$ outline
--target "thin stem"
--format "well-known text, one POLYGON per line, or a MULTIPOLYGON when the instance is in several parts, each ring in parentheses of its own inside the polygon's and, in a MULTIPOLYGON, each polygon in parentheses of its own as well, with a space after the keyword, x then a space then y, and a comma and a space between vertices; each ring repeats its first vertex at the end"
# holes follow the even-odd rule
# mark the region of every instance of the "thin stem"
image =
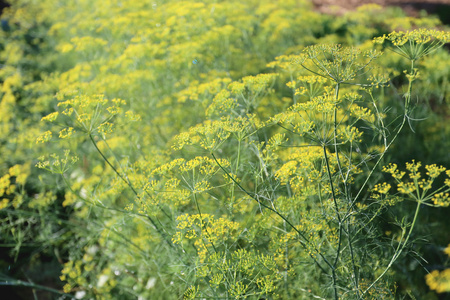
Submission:
POLYGON ((379 275, 377 279, 361 294, 361 297, 369 291, 386 273, 391 267, 401 254, 405 247, 408 241, 415 226, 420 209, 420 205, 422 204, 422 201, 417 201, 417 204, 413 220, 408 233, 405 240, 402 245, 400 241, 400 243, 397 249, 388 265, 381 275, 379 275))
POLYGON ((137 191, 134 188, 131 184, 131 182, 121 174, 118 171, 105 156, 102 151, 98 148, 97 144, 94 139, 92 135, 93 134, 89 134, 89 137, 94 146, 103 159, 113 170, 124 182, 128 185, 135 195, 138 195, 137 191))
MULTIPOLYGON (((199 204, 198 203, 195 191, 193 194, 193 195, 197 210, 200 216, 201 230, 202 234, 203 232, 202 227, 203 229, 203 219, 199 204)), ((205 230, 208 238, 213 248, 215 253, 217 253, 217 250, 213 242, 212 241, 210 234, 209 234, 207 226, 205 224, 205 230)), ((209 252, 208 248, 203 239, 202 237, 202 242, 205 247, 205 249, 209 252)))
MULTIPOLYGON (((105 161, 113 170, 130 188, 137 197, 139 197, 138 193, 137 192, 132 185, 131 182, 121 175, 118 171, 105 156, 101 150, 98 147, 92 135, 92 134, 89 133, 89 137, 90 139, 97 151, 105 161)), ((156 230, 167 244, 169 247, 174 248, 173 244, 170 241, 167 237, 167 234, 162 232, 161 230, 156 224, 156 223, 151 217, 147 215, 146 217, 152 224, 156 230)))
MULTIPOLYGON (((41 285, 29 282, 27 282, 19 280, 11 279, 12 280, 7 279, 5 280, 0 281, 0 286, 22 286, 45 291, 49 292, 63 296, 67 296, 69 297, 72 295, 64 293, 58 290, 54 289, 41 285)), ((2 278, 3 276, 0 275, 2 278)))
POLYGON ((84 198, 78 193, 74 191, 69 182, 65 177, 64 174, 61 174, 62 177, 64 182, 68 188, 76 197, 80 199, 84 202, 93 206, 101 208, 107 210, 115 211, 123 213, 135 215, 135 216, 146 217, 146 215, 129 211, 122 209, 107 206, 102 204, 98 204, 94 202, 84 198))
MULTIPOLYGON (((296 228, 290 221, 276 210, 260 201, 260 200, 245 189, 229 174, 218 161, 213 152, 211 155, 217 164, 227 176, 229 178, 245 193, 263 207, 273 212, 279 216, 283 220, 302 238, 309 244, 309 240, 305 237, 303 233, 296 228)), ((314 249, 329 267, 333 269, 332 265, 319 251, 319 250, 314 247, 314 249)), ((324 273, 328 275, 328 273, 310 253, 310 256, 313 260, 324 273)), ((300 240, 300 244, 306 249, 308 249, 304 242, 300 240)))
MULTIPOLYGON (((417 204, 413 220, 406 238, 402 245, 401 241, 391 260, 385 270, 378 277, 361 295, 362 297, 368 291, 383 277, 400 255, 405 247, 411 235, 413 229, 415 225, 417 218, 423 199, 417 199, 417 204)), ((411 71, 410 76, 408 76, 409 85, 408 86, 408 91, 405 95, 405 110, 403 120, 401 125, 394 138, 396 138, 403 127, 408 116, 408 113, 411 96, 412 88, 412 84, 415 79, 414 76, 414 60, 411 60, 411 71)), ((381 159, 381 156, 380 158, 375 166, 378 164, 381 159)), ((386 149, 382 156, 386 153, 386 149)), ((388 145, 389 147, 393 141, 388 145)), ((371 171, 370 175, 373 173, 371 171)))
MULTIPOLYGON (((351 205, 352 208, 362 192, 369 181, 375 170, 376 169, 383 158, 387 151, 397 138, 399 134, 403 128, 408 118, 408 114, 410 103, 412 88, 412 82, 415 80, 412 78, 408 78, 409 82, 408 91, 405 95, 405 103, 403 119, 399 127, 392 140, 386 145, 384 150, 377 161, 359 190, 359 191, 356 196, 355 196, 351 205)), ((411 75, 414 70, 414 61, 411 61, 411 75)))
MULTIPOLYGON (((239 135, 238 140, 238 152, 235 166, 235 170, 234 173, 237 174, 238 172, 240 161, 241 143, 241 139, 239 135)), ((235 185, 234 182, 231 188, 231 202, 234 203, 234 195, 235 185)))
POLYGON ((330 170, 328 156, 326 152, 326 148, 327 147, 323 146, 324 156, 326 164, 327 172, 330 182, 331 191, 337 217, 339 224, 341 224, 341 217, 340 217, 338 204, 336 198, 336 196, 334 186, 332 179, 332 175, 330 170))
MULTIPOLYGON (((357 299, 360 299, 359 282, 355 260, 354 252, 352 243, 352 239, 349 237, 348 238, 348 242, 351 258, 352 268, 356 293, 357 299)), ((350 235, 350 233, 349 222, 346 222, 347 229, 348 235, 350 235)))
POLYGON ((340 254, 340 251, 342 239, 342 221, 339 212, 339 208, 337 203, 336 196, 334 188, 333 181, 329 165, 328 156, 326 152, 326 148, 327 147, 323 146, 324 156, 326 164, 327 171, 330 183, 331 190, 337 218, 338 219, 339 231, 338 248, 336 252, 336 255, 335 260, 333 264, 332 271, 332 276, 334 292, 334 297, 336 300, 339 299, 337 288, 337 280, 335 271, 340 254))
MULTIPOLYGON (((333 133, 334 134, 333 138, 335 153, 336 158, 339 171, 342 181, 343 181, 345 190, 347 191, 346 179, 345 179, 343 174, 340 160, 339 155, 337 139, 337 104, 339 93, 340 84, 338 83, 337 82, 335 89, 335 98, 336 104, 334 107, 334 112, 333 123, 334 128, 333 133)), ((347 197, 347 192, 346 195, 347 197)))

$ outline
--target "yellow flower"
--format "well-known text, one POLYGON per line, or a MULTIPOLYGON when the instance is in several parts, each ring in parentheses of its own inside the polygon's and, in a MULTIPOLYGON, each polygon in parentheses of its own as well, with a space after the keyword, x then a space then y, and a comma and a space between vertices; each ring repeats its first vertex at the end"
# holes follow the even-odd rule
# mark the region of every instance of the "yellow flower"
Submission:
POLYGON ((48 141, 52 138, 52 132, 50 131, 46 131, 37 138, 36 143, 44 143, 48 141))
POLYGON ((438 293, 450 292, 450 269, 447 269, 441 272, 435 270, 428 274, 425 277, 427 285, 429 286, 431 290, 435 290, 438 293))
POLYGON ((389 191, 391 187, 391 185, 384 182, 385 183, 375 185, 373 191, 382 194, 387 194, 389 191))
POLYGON ((376 37, 373 42, 382 44, 388 41, 394 46, 395 46, 394 51, 400 55, 413 61, 417 60, 441 47, 450 41, 450 34, 449 32, 426 29, 419 29, 403 32, 405 31, 391 32, 388 36, 376 37))

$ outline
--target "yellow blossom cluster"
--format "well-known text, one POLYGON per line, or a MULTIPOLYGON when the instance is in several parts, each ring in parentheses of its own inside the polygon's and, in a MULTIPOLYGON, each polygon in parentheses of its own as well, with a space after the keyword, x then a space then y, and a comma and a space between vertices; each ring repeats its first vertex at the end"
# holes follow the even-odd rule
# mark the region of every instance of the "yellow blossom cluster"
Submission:
POLYGON ((412 61, 415 61, 436 50, 450 41, 450 33, 445 31, 439 31, 432 29, 427 29, 422 28, 409 31, 395 31, 386 36, 386 35, 373 39, 375 43, 383 44, 386 41, 390 42, 395 48, 395 52, 412 61))
MULTIPOLYGON (((382 67, 373 66, 380 53, 373 50, 372 37, 399 24, 419 24, 419 18, 384 18, 385 9, 369 5, 339 18, 317 12, 307 0, 270 1, 163 0, 145 1, 123 0, 19 0, 4 10, 0 31, 0 64, 0 208, 3 220, 0 233, 19 259, 21 245, 36 245, 45 250, 50 245, 62 263, 61 280, 65 282, 64 292, 97 299, 134 298, 146 299, 205 298, 303 298, 311 296, 309 287, 320 297, 331 298, 333 291, 322 286, 342 287, 335 298, 358 291, 356 278, 378 266, 378 262, 361 264, 367 248, 360 246, 366 238, 359 230, 367 219, 350 204, 358 190, 367 191, 363 176, 377 176, 371 165, 378 165, 390 145, 382 140, 397 122, 383 124, 383 119, 397 109, 389 110, 391 90, 370 90, 383 85, 391 78, 384 71, 399 65, 397 60, 384 57, 382 67), (350 264, 354 261, 361 275, 352 273, 350 264), (355 249, 355 257, 350 258, 349 249, 355 249)), ((433 165, 425 166, 427 178, 423 179, 418 163, 407 164, 409 178, 393 164, 385 168, 398 182, 375 184, 373 199, 393 203, 392 193, 417 197, 425 204, 448 207, 450 179, 445 179, 442 189, 436 185, 445 168, 433 165)), ((384 39, 399 47, 417 46, 425 55, 449 40, 446 32, 421 31, 393 33, 384 39)), ((432 80, 439 89, 448 72, 437 59, 442 74, 432 80)), ((367 214, 373 206, 357 203, 367 214)), ((433 69, 437 62, 430 61, 427 68, 433 69)), ((417 77, 417 71, 406 76, 417 77)))
POLYGON ((9 168, 8 173, 0 177, 0 210, 7 208, 11 205, 15 208, 19 208, 22 204, 24 199, 24 187, 30 174, 30 164, 25 164, 21 165, 17 164, 9 168))
POLYGON ((318 75, 331 80, 336 83, 350 82, 364 73, 371 69, 370 64, 382 54, 374 50, 369 50, 361 52, 358 48, 344 47, 338 44, 332 45, 321 44, 306 47, 303 51, 305 55, 304 60, 299 62, 300 65, 318 75))
MULTIPOLYGON (((450 268, 448 268, 442 271, 434 270, 430 273, 425 276, 426 282, 430 289, 434 290, 438 293, 442 293, 449 292, 450 290, 450 268)), ((444 253, 450 256, 450 244, 444 249, 444 253)))
MULTIPOLYGON (((412 162, 406 162, 406 169, 408 172, 409 181, 403 178, 408 173, 399 170, 396 164, 391 164, 383 167, 383 172, 389 173, 394 179, 396 183, 396 187, 398 192, 417 201, 431 206, 446 207, 450 205, 450 199, 449 195, 450 189, 450 180, 446 177, 444 185, 433 190, 433 183, 444 171, 448 178, 450 174, 445 167, 434 164, 425 166, 426 174, 427 178, 423 178, 423 174, 421 171, 422 164, 413 160, 412 162)), ((384 182, 375 186, 373 191, 379 194, 387 194, 391 187, 391 184, 384 182)))
POLYGON ((181 244, 188 240, 192 240, 195 247, 201 263, 205 262, 208 256, 209 251, 215 248, 226 244, 228 240, 233 240, 237 230, 239 229, 239 224, 223 217, 221 218, 215 218, 214 216, 207 214, 198 214, 192 215, 184 214, 177 217, 177 231, 172 239, 174 243, 181 244))
MULTIPOLYGON (((278 285, 282 277, 279 273, 279 269, 275 262, 274 257, 243 249, 239 249, 230 253, 222 252, 213 252, 203 264, 199 265, 199 269, 202 273, 198 275, 209 278, 209 288, 217 292, 224 290, 236 298, 244 297, 249 294, 254 295, 271 295, 278 289, 278 285)), ((191 288, 184 295, 191 298, 194 294, 198 296, 206 292, 191 288)))
POLYGON ((247 114, 247 115, 235 117, 223 117, 218 120, 207 120, 202 123, 192 127, 186 132, 184 132, 174 137, 175 142, 173 146, 174 149, 178 150, 188 145, 196 145, 210 151, 215 151, 232 135, 241 140, 266 125, 263 122, 259 120, 255 114, 247 114))

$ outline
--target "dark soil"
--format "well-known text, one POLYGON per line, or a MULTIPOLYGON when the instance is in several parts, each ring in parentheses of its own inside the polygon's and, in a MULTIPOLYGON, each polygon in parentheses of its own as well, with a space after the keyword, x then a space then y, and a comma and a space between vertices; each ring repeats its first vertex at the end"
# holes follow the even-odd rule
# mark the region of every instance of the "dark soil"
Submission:
POLYGON ((450 24, 450 0, 424 0, 420 1, 408 0, 312 0, 317 9, 322 12, 327 13, 341 14, 353 10, 362 5, 372 3, 378 4, 382 6, 394 6, 401 7, 409 16, 419 16, 420 11, 424 10, 430 14, 437 14, 444 24, 450 24))

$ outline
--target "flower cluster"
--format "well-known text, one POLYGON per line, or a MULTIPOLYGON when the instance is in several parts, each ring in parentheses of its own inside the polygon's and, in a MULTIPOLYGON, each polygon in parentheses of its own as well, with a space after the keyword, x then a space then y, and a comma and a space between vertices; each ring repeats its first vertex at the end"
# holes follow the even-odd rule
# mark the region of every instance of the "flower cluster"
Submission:
MULTIPOLYGON (((383 172, 389 173, 395 181, 397 192, 407 197, 424 204, 432 206, 445 207, 450 206, 450 199, 449 195, 450 189, 450 179, 446 178, 443 186, 433 190, 433 184, 438 177, 443 173, 450 177, 450 171, 446 170, 443 166, 438 166, 435 164, 425 166, 426 174, 427 178, 423 178, 422 172, 420 171, 422 164, 413 160, 412 162, 406 162, 406 172, 399 170, 396 164, 391 164, 383 167, 383 172), (404 178, 407 173, 410 180, 404 178)), ((391 187, 391 184, 384 182, 375 186, 373 191, 379 194, 387 194, 391 187)))
MULTIPOLYGON (((5 251, 21 259, 23 245, 52 251, 62 263, 61 279, 65 282, 64 291, 76 298, 120 299, 239 298, 357 298, 361 288, 387 297, 380 282, 358 284, 379 271, 388 254, 399 255, 384 245, 375 221, 388 204, 396 203, 400 196, 423 198, 418 202, 442 207, 449 204, 450 179, 439 180, 445 168, 429 165, 423 173, 415 163, 403 174, 391 165, 394 182, 378 183, 372 196, 367 198, 368 185, 381 176, 376 169, 403 126, 398 126, 400 106, 395 94, 403 88, 383 89, 392 74, 401 74, 402 63, 389 55, 383 56, 373 50, 372 38, 398 26, 437 25, 436 18, 408 18, 399 11, 369 5, 338 18, 317 12, 307 0, 272 1, 158 0, 152 1, 116 0, 10 1, 11 6, 3 11, 0 33, 0 211, 3 222, 0 231, 5 251)), ((447 74, 445 51, 435 52, 436 56, 406 74, 411 81, 419 75, 419 68, 425 83, 415 82, 425 92, 433 88, 429 109, 443 108, 447 74)), ((421 30, 390 34, 386 39, 415 57, 427 54, 448 40, 447 33, 421 30)), ((434 133, 424 135, 432 145, 443 149, 441 136, 448 128, 436 115, 427 121, 434 133)), ((407 108, 404 120, 415 122, 407 108)))
POLYGON ((383 44, 386 41, 390 42, 395 48, 395 52, 412 61, 416 61, 441 47, 450 41, 450 34, 449 32, 426 29, 418 29, 411 31, 401 31, 397 32, 395 31, 386 36, 386 35, 373 39, 375 43, 383 44))
MULTIPOLYGON (((442 293, 449 292, 450 290, 450 268, 448 268, 442 271, 435 270, 430 273, 426 275, 425 279, 427 284, 431 290, 435 290, 438 293, 442 293)), ((449 257, 450 255, 450 244, 444 249, 444 253, 446 253, 449 257)))

